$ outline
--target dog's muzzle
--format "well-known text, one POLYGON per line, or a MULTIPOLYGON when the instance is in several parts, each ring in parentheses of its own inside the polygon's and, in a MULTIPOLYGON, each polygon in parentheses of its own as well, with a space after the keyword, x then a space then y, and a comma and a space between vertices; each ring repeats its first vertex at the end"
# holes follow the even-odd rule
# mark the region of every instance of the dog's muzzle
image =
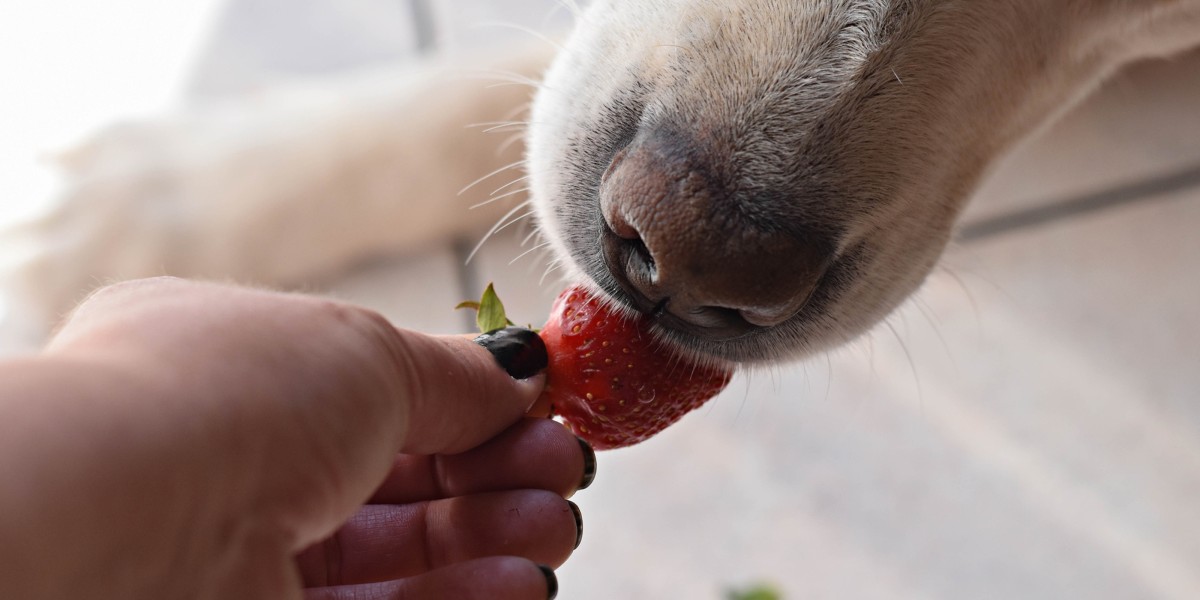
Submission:
POLYGON ((744 203, 701 157, 703 153, 679 135, 642 132, 632 143, 617 154, 601 179, 600 200, 603 223, 600 241, 605 265, 631 306, 654 317, 664 326, 712 341, 729 340, 785 322, 799 312, 817 288, 833 257, 828 242, 759 224, 746 217, 744 203))

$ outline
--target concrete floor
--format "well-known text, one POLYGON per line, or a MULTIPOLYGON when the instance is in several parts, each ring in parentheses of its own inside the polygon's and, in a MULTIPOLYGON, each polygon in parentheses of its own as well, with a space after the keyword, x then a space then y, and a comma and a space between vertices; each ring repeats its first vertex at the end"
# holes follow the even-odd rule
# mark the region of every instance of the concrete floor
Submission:
MULTIPOLYGON (((666 433, 635 448, 603 454, 595 486, 577 496, 587 524, 583 546, 560 572, 561 599, 716 599, 726 587, 761 581, 774 582, 788 599, 1200 599, 1200 314, 1200 277, 1200 55, 1142 66, 1122 75, 1060 123, 1019 147, 991 176, 966 214, 963 235, 917 298, 854 346, 801 364, 740 374, 725 394, 666 433)), ((242 93, 277 78, 321 74, 349 66, 407 57, 419 47, 503 43, 509 33, 476 34, 469 21, 515 20, 539 29, 564 19, 555 2, 460 0, 409 5, 396 0, 310 1, 300 11, 284 0, 233 0, 192 80, 195 97, 242 93)), ((541 280, 544 261, 520 248, 520 231, 499 236, 463 271, 461 242, 365 265, 328 285, 323 293, 371 305, 402 326, 431 331, 463 330, 464 318, 449 309, 470 290, 496 280, 517 320, 540 321, 560 284, 541 280)))

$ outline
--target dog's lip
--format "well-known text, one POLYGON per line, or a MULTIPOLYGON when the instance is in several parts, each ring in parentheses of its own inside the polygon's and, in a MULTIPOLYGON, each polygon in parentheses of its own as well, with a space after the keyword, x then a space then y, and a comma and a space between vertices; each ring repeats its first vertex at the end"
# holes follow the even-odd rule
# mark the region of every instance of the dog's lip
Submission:
MULTIPOLYGON (((749 336, 768 328, 751 323, 743 318, 732 309, 706 309, 710 310, 728 310, 734 314, 715 319, 712 325, 690 321, 672 312, 669 296, 656 300, 649 298, 636 288, 630 280, 623 273, 607 272, 603 282, 594 276, 601 288, 618 302, 650 318, 653 323, 664 329, 685 334, 706 342, 729 342, 749 336)), ((601 245, 609 243, 608 236, 616 235, 606 231, 601 245)), ((605 251, 611 252, 616 251, 611 247, 606 247, 605 251)))
POLYGON ((669 330, 683 332, 708 342, 730 342, 749 337, 766 328, 743 321, 746 325, 720 326, 708 326, 698 325, 683 319, 668 311, 663 311, 651 315, 653 322, 657 325, 669 330))
POLYGON ((822 299, 831 284, 830 277, 842 260, 835 258, 812 291, 804 306, 786 322, 775 326, 760 326, 747 322, 735 331, 722 328, 701 328, 682 319, 668 311, 669 299, 653 302, 626 286, 631 286, 630 282, 623 282, 606 272, 591 279, 614 301, 650 318, 652 323, 673 343, 697 352, 726 360, 739 360, 717 349, 726 344, 744 342, 766 335, 782 327, 808 321, 818 317, 814 312, 822 312, 822 299))

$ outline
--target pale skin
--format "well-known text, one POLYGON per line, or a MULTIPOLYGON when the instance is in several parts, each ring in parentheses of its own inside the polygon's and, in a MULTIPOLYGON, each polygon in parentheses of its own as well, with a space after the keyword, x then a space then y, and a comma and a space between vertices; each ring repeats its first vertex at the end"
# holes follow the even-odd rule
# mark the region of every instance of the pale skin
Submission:
POLYGON ((372 599, 449 598, 546 599, 548 583, 538 565, 559 566, 572 553, 578 529, 566 499, 583 481, 584 453, 574 436, 553 421, 524 417, 543 387, 543 375, 517 380, 507 374, 486 350, 465 337, 435 337, 395 329, 379 316, 363 309, 308 297, 159 278, 105 288, 80 305, 41 354, 0 364, 0 598, 372 599))

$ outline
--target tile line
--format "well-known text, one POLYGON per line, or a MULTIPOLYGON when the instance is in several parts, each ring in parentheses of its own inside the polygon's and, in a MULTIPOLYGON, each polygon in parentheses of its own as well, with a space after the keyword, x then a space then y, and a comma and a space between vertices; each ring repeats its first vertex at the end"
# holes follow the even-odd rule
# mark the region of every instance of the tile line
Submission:
MULTIPOLYGON (((456 270, 456 284, 461 300, 477 300, 484 289, 480 273, 475 263, 469 261, 473 245, 466 237, 459 237, 454 242, 452 248, 455 256, 456 270)), ((477 332, 475 313, 470 310, 460 310, 463 320, 464 332, 477 332)))
POLYGON ((430 54, 436 47, 436 30, 432 6, 429 0, 407 0, 414 24, 414 30, 416 42, 416 49, 419 54, 430 54))
POLYGON ((970 243, 988 239, 1011 232, 1048 224, 1137 202, 1158 201, 1165 199, 1169 193, 1200 186, 1200 163, 1168 174, 1110 188, 1102 191, 1079 195, 1002 215, 982 219, 962 226, 955 238, 961 243, 970 243))

